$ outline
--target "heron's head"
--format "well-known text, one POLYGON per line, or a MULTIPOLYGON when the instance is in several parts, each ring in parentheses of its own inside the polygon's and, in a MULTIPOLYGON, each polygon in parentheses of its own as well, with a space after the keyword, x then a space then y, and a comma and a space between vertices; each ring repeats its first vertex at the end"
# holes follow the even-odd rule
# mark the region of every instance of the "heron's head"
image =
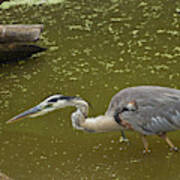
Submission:
POLYGON ((47 98, 39 104, 23 112, 7 121, 7 123, 15 122, 16 121, 22 119, 26 117, 35 117, 43 115, 48 113, 49 112, 53 111, 57 109, 63 108, 67 106, 76 106, 76 104, 86 102, 81 99, 81 98, 73 96, 66 96, 58 94, 56 95, 54 95, 47 98))

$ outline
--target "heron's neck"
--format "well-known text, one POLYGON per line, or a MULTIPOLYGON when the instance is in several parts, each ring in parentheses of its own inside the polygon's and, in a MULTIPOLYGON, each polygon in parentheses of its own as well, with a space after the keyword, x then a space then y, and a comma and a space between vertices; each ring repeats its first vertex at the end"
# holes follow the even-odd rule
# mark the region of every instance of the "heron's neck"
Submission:
POLYGON ((122 129, 121 126, 120 126, 115 122, 114 117, 102 115, 100 116, 90 118, 86 117, 88 116, 88 102, 87 104, 84 100, 84 103, 79 103, 75 105, 77 109, 71 116, 72 122, 73 127, 79 130, 81 130, 91 132, 101 132, 116 131, 122 129))

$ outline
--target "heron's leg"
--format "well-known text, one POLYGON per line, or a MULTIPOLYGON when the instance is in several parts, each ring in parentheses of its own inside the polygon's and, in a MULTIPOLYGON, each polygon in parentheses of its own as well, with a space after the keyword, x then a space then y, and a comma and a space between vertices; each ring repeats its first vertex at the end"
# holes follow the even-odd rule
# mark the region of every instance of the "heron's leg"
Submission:
POLYGON ((150 153, 152 151, 149 149, 149 145, 146 139, 146 136, 144 135, 142 135, 142 141, 144 146, 144 150, 143 153, 150 153))
POLYGON ((176 151, 178 151, 178 148, 175 146, 174 145, 171 140, 167 137, 166 133, 163 133, 159 135, 162 139, 164 139, 171 149, 171 150, 176 151))
POLYGON ((121 130, 121 134, 120 139, 119 138, 120 143, 127 142, 129 142, 128 137, 127 139, 123 130, 121 130))

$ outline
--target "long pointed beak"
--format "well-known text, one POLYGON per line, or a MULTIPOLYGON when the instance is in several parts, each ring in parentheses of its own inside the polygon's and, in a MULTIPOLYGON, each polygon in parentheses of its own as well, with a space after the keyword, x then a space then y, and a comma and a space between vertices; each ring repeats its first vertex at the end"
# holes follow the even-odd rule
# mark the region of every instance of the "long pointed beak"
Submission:
POLYGON ((18 121, 19 120, 32 115, 37 113, 37 112, 41 111, 41 107, 38 105, 26 111, 21 113, 18 115, 12 118, 6 122, 7 124, 18 121))

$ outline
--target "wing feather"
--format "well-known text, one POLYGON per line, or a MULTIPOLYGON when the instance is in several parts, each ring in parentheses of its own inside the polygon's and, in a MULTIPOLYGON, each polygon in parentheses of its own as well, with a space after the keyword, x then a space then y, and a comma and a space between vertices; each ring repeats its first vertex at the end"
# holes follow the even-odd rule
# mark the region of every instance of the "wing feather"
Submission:
POLYGON ((158 134, 164 132, 172 131, 180 129, 180 91, 174 89, 161 87, 151 86, 142 86, 138 87, 134 87, 125 89, 121 91, 113 97, 111 101, 108 109, 106 113, 108 115, 112 115, 117 111, 121 112, 121 111, 128 103, 132 101, 136 101, 138 108, 136 111, 126 111, 119 114, 120 118, 126 121, 132 125, 133 129, 141 133, 146 134, 158 134))

